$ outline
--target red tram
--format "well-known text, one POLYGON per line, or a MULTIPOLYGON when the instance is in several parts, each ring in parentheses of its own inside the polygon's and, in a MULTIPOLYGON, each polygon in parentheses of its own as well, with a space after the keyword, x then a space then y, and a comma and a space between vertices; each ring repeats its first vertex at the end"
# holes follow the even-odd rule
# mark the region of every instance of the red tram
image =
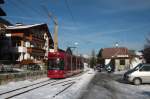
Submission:
POLYGON ((82 57, 76 56, 68 53, 64 51, 59 51, 57 52, 49 52, 48 55, 48 64, 47 68, 48 66, 47 76, 50 78, 65 78, 72 75, 77 74, 83 71, 83 62, 82 57))

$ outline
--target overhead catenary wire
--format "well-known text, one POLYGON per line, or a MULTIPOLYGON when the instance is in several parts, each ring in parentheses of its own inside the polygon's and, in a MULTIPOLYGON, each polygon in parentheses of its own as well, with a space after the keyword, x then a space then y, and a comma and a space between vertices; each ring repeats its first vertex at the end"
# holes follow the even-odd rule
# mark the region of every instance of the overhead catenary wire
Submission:
POLYGON ((10 15, 6 17, 18 18, 23 19, 36 21, 34 20, 39 21, 41 20, 39 19, 40 18, 36 19, 31 16, 36 15, 39 17, 39 16, 42 17, 44 16, 41 14, 42 11, 35 9, 37 8, 32 7, 31 3, 30 5, 29 2, 27 2, 23 0, 11 0, 7 1, 12 3, 11 4, 16 10, 19 14, 23 14, 23 16, 18 15, 20 16, 14 16, 10 15))
MULTIPOLYGON (((32 12, 33 12, 38 15, 38 16, 41 15, 42 16, 41 11, 39 11, 39 9, 36 9, 36 7, 32 7, 32 5, 29 3, 29 1, 26 0, 19 0, 21 4, 26 4, 25 6, 26 6, 26 8, 28 8, 29 10, 32 10, 32 12), (31 8, 31 9, 30 9, 31 8)), ((31 2, 31 1, 30 2, 31 2)), ((36 3, 35 3, 36 4, 36 3)))
POLYGON ((77 24, 74 17, 71 9, 67 0, 65 0, 65 3, 69 13, 75 26, 77 26, 77 24))
POLYGON ((77 29, 76 29, 78 33, 78 26, 77 21, 76 21, 71 9, 71 5, 70 7, 69 4, 68 0, 64 0, 65 2, 66 8, 67 8, 72 20, 74 25, 77 29))
POLYGON ((20 10, 17 10, 17 11, 22 13, 21 10, 22 8, 24 11, 24 7, 23 6, 19 6, 21 5, 19 4, 13 0, 10 0, 8 1, 12 3, 10 4, 15 8, 20 10), (13 5, 14 5, 15 6, 13 6, 13 5))
MULTIPOLYGON (((32 12, 33 13, 39 16, 40 14, 43 18, 43 15, 40 13, 43 11, 38 10, 35 8, 31 6, 32 5, 28 3, 30 2, 23 0, 18 0, 20 1, 16 0, 8 0, 12 3, 10 4, 13 4, 16 9, 18 9, 18 11, 22 13, 22 12, 26 12, 22 14, 24 14, 30 16, 32 16, 32 12)), ((69 1, 65 0, 65 2, 66 8, 67 8, 72 20, 74 25, 77 26, 77 24, 72 12, 68 2, 69 1)), ((29 17, 25 18, 28 19, 29 19, 29 17)), ((18 17, 21 18, 23 17, 18 17)))

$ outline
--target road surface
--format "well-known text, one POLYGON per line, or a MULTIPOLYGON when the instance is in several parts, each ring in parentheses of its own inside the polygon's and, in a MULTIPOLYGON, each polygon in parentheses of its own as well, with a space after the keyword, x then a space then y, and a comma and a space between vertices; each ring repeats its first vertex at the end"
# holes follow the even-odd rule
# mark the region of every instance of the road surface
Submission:
POLYGON ((112 74, 102 73, 98 72, 93 79, 87 88, 88 89, 83 90, 83 95, 78 99, 150 99, 150 91, 140 91, 142 90, 136 91, 138 90, 137 87, 139 87, 131 84, 127 84, 125 83, 121 80, 122 76, 123 75, 116 74, 112 74))

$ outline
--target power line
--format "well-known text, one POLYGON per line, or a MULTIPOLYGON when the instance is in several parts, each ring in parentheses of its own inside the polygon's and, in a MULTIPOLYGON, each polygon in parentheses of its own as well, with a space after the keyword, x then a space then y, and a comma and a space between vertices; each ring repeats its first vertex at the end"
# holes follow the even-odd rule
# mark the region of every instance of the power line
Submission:
MULTIPOLYGON (((25 5, 26 7, 25 8, 28 8, 31 11, 37 14, 38 16, 41 15, 41 11, 39 11, 38 9, 36 9, 36 7, 32 7, 32 5, 29 3, 29 1, 26 0, 19 0, 21 4, 22 3, 22 4, 27 4, 25 5)), ((32 2, 30 1, 30 2, 32 2)), ((35 4, 36 4, 36 3, 35 4)))
POLYGON ((68 2, 69 1, 65 0, 66 8, 67 6, 68 12, 69 12, 74 24, 77 26, 75 19, 72 12, 68 2))
MULTIPOLYGON (((22 13, 27 16, 29 17, 27 17, 23 16, 25 17, 19 16, 21 17, 18 16, 15 18, 19 17, 17 18, 30 19, 31 20, 32 18, 35 22, 36 19, 33 18, 33 13, 39 16, 39 15, 43 17, 43 14, 42 16, 41 11, 36 9, 37 8, 32 7, 31 3, 30 5, 29 2, 25 2, 24 0, 14 1, 16 0, 9 0, 10 3, 11 1, 11 5, 16 8, 18 12, 22 13)), ((14 17, 16 16, 11 16, 14 17)), ((7 17, 9 17, 8 15, 7 17)))

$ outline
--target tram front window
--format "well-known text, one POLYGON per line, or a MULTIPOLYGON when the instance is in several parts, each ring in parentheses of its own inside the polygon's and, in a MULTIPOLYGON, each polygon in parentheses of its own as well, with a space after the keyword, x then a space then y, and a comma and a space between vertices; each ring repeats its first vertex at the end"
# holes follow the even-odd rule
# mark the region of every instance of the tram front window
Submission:
POLYGON ((64 60, 58 58, 56 59, 49 59, 48 64, 48 70, 63 70, 64 68, 64 60))

